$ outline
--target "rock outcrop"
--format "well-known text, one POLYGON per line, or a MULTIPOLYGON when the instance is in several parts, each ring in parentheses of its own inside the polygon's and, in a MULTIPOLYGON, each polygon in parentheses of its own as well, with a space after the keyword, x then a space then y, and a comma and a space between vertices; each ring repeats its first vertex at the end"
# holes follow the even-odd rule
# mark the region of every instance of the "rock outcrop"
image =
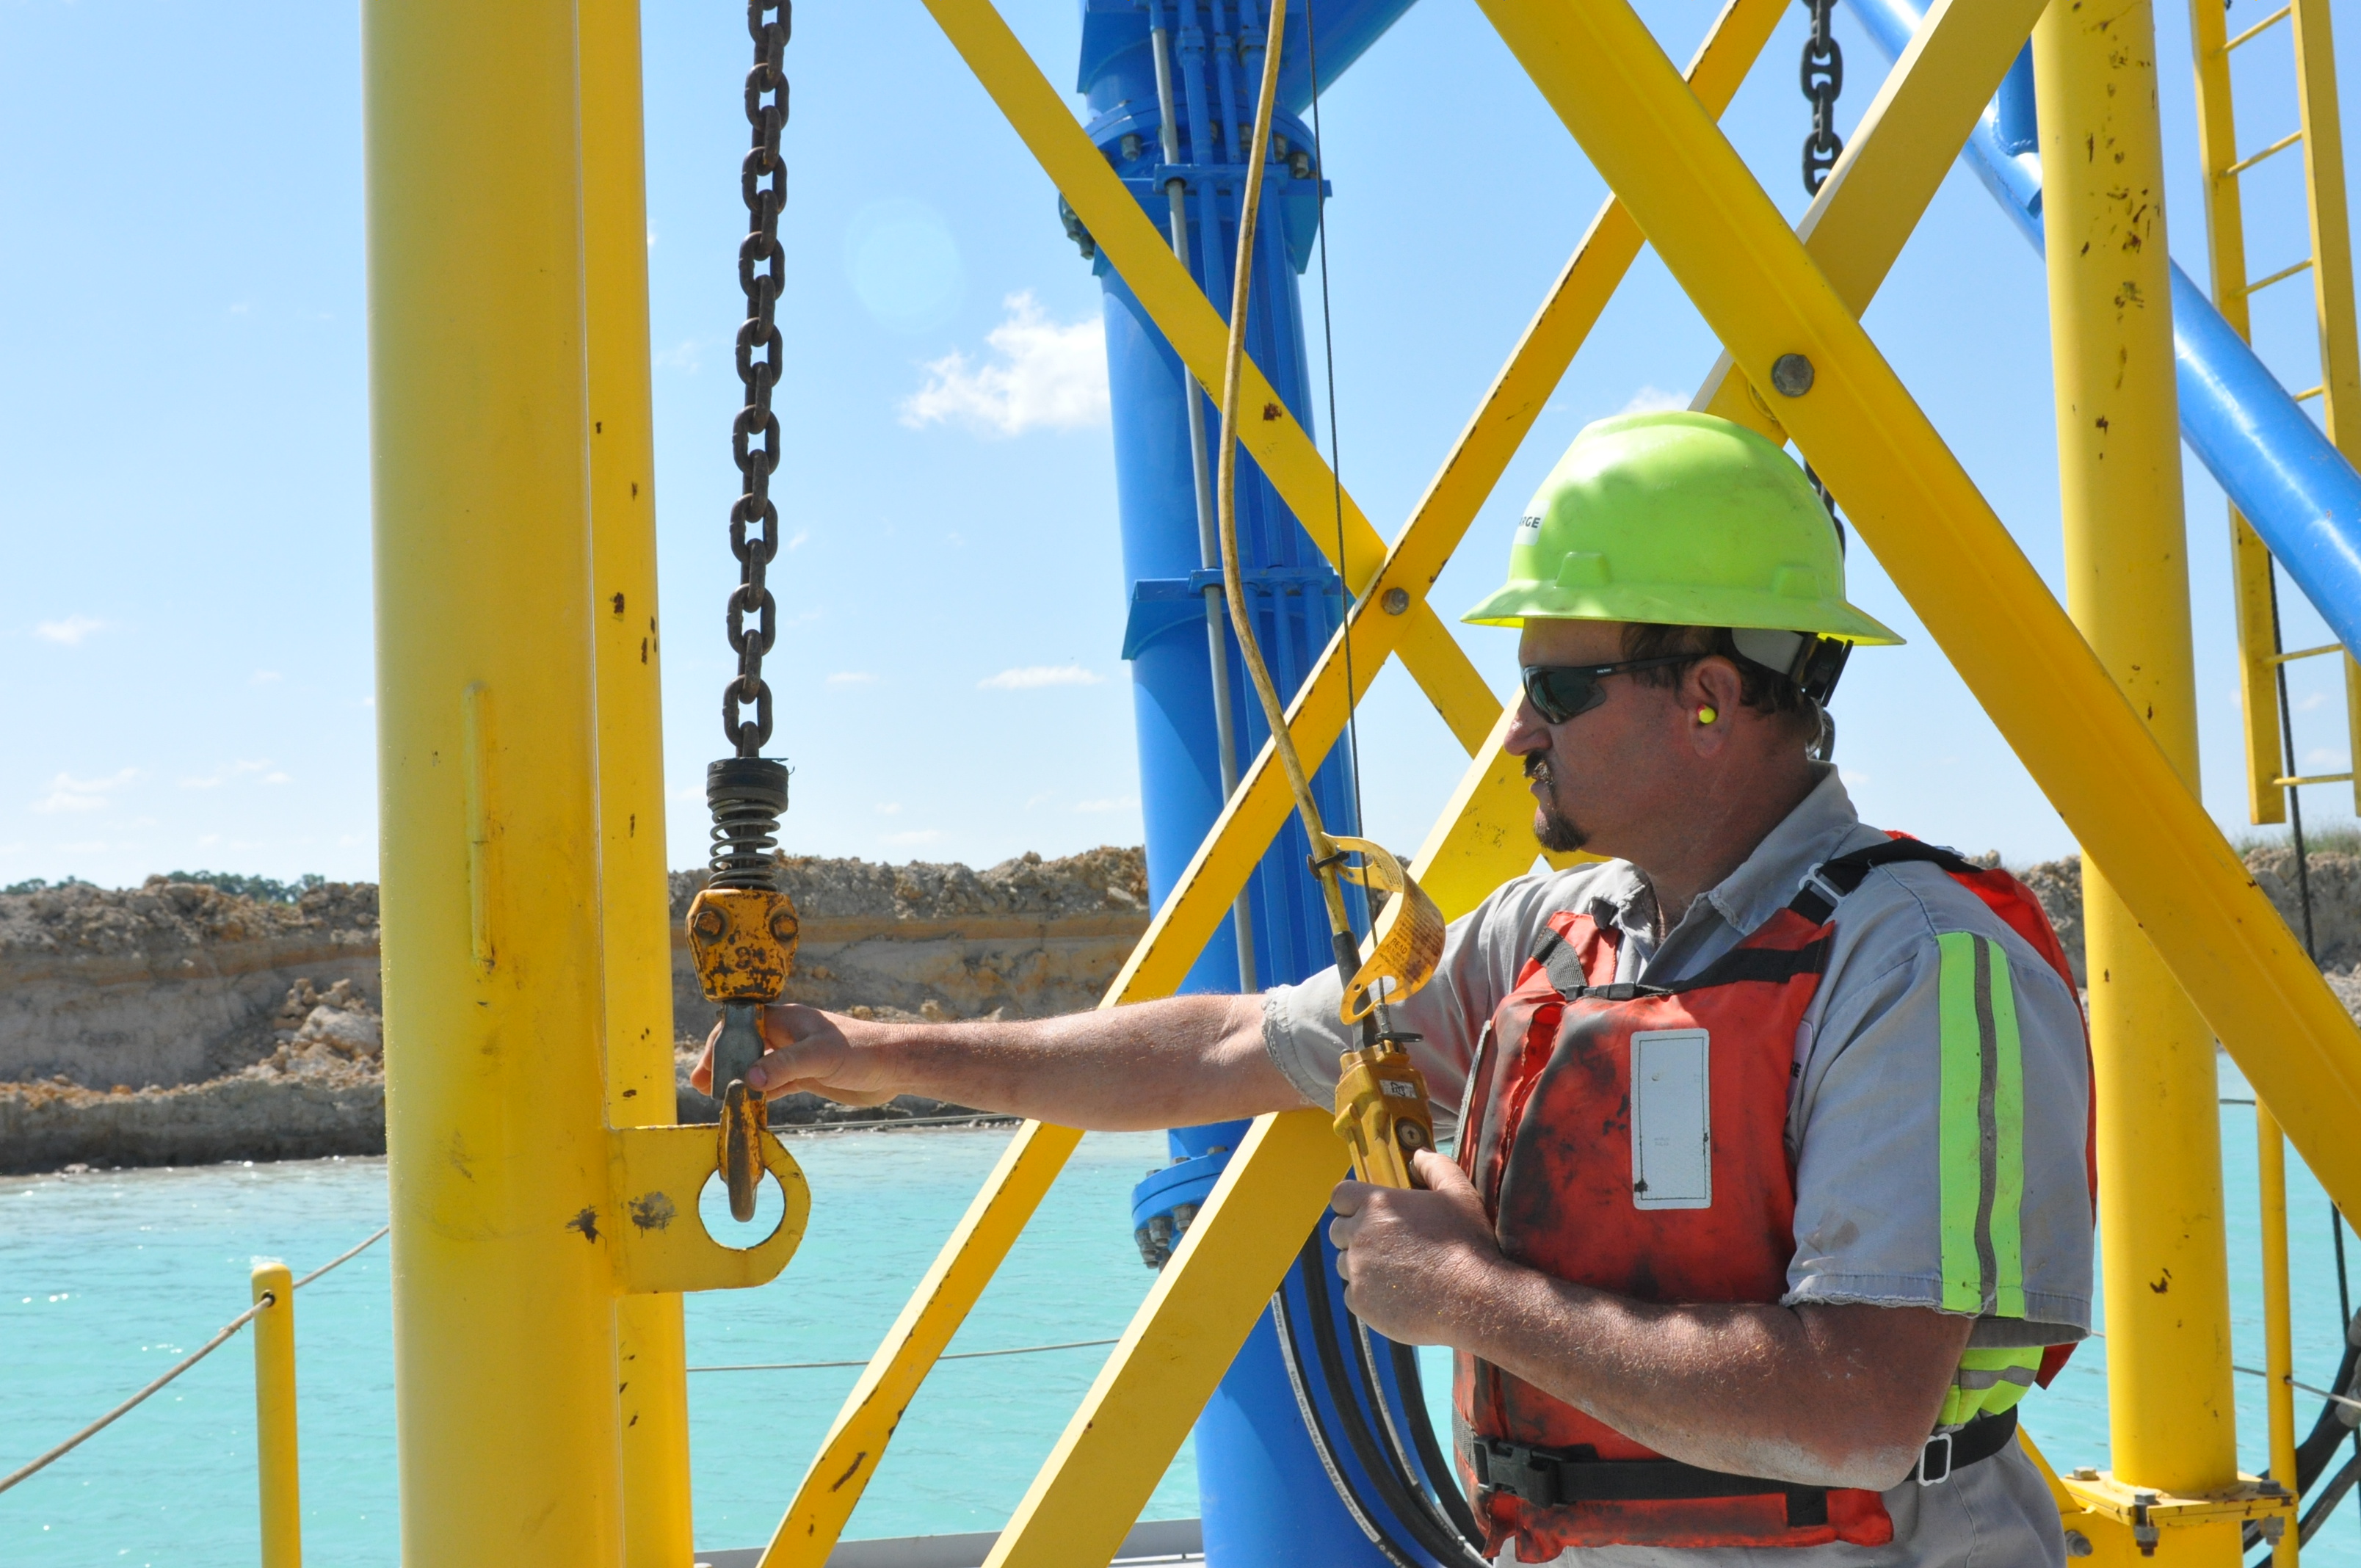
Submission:
MULTIPOLYGON (((326 883, 285 905, 225 894, 206 884, 152 878, 139 890, 104 890, 78 885, 0 896, 0 1172, 382 1152, 384 1104, 375 886, 326 883)), ((781 874, 803 917, 793 998, 844 1011, 933 1018, 1042 1015, 1094 1005, 1148 922, 1143 852, 1109 847, 1058 861, 1030 854, 980 872, 961 865, 786 859, 781 874)), ((673 877, 675 1031, 690 1047, 711 1020, 678 931, 702 872, 673 877)), ((901 1120, 958 1110, 915 1097, 861 1111, 798 1094, 773 1103, 774 1125, 901 1120)), ((692 1047, 678 1061, 681 1119, 713 1120, 714 1102, 686 1084, 692 1047)))
MULTIPOLYGON (((2314 851, 2305 856, 2316 955, 2332 985, 2352 1008, 2361 1001, 2361 856, 2337 851, 2314 851)), ((2081 910, 2082 864, 2078 857, 2037 864, 2017 873, 2039 897, 2073 966, 2078 981, 2087 985, 2081 910)), ((2243 858, 2249 872, 2291 928, 2301 934, 2303 928, 2302 899, 2297 881, 2295 856, 2290 847, 2268 846, 2251 850, 2243 858)))

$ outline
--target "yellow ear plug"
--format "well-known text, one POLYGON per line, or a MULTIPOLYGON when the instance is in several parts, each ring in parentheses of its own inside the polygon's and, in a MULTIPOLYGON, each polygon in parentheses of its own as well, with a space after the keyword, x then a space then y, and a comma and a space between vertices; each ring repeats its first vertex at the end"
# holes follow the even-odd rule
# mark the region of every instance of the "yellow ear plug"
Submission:
POLYGON ((1718 711, 1710 706, 1700 706, 1697 711, 1697 721, 1701 724, 1709 725, 1715 722, 1718 717, 1718 711))

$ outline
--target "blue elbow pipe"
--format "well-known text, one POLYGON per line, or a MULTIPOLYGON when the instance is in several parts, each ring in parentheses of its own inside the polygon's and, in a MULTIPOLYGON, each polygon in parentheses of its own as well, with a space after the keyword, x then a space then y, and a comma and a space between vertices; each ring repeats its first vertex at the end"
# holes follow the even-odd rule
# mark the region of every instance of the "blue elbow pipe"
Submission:
MULTIPOLYGON (((2184 439, 2346 647, 2361 647, 2361 477, 2221 314, 2202 289, 2175 263, 2171 286, 2180 416, 2184 439)), ((2042 246, 2041 185, 2028 49, 2015 63, 1962 150, 1964 159, 2037 249, 2042 246)), ((1924 16, 1916 0, 1847 0, 1856 18, 1888 59, 1898 58, 1924 16)))

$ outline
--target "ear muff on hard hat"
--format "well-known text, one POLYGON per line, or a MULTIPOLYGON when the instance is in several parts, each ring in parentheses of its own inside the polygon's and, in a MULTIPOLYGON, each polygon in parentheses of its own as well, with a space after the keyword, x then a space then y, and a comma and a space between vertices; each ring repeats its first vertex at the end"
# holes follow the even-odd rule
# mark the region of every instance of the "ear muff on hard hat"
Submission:
POLYGON ((1744 656, 1796 680, 1815 700, 1824 700, 1853 644, 1895 645, 1904 640, 1846 600, 1843 555, 1833 521, 1799 466, 1769 441, 1744 426, 1707 414, 1677 411, 1626 415, 1593 423, 1579 433, 1531 501, 1512 538, 1508 581, 1462 618, 1469 624, 1518 627, 1529 620, 1566 619, 1730 628, 1744 656))

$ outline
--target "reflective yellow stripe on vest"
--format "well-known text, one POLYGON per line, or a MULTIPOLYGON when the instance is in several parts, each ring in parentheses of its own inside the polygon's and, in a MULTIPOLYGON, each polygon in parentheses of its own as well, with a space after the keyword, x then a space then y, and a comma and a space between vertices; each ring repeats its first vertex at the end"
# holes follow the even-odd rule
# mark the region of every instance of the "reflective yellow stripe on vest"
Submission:
POLYGON ((2025 1316, 2021 1230, 2024 1117, 2022 1056, 2008 959, 1996 940, 1964 932, 1940 935, 1938 994, 1941 1052, 1939 1158, 1942 1308, 2004 1319, 2025 1316))

